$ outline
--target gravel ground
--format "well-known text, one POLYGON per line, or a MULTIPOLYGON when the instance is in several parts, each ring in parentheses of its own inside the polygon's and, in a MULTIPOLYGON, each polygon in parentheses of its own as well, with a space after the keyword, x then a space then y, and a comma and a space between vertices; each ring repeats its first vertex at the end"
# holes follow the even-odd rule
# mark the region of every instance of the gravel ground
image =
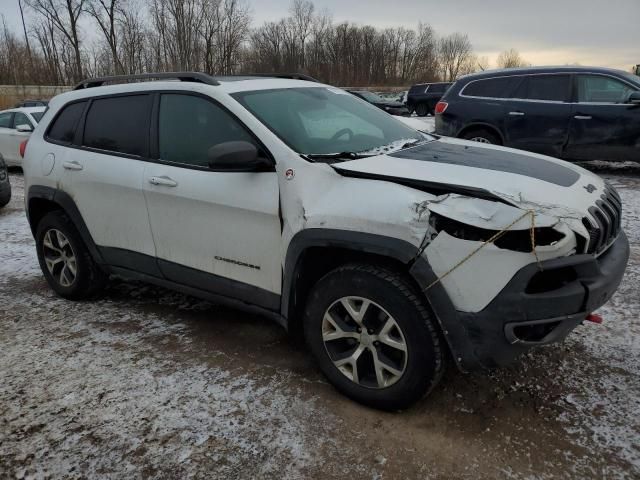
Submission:
POLYGON ((580 327, 562 344, 533 351, 512 367, 491 373, 461 374, 450 368, 438 390, 406 412, 393 414, 366 409, 339 395, 324 381, 305 352, 290 343, 283 331, 266 320, 143 284, 113 283, 97 302, 69 302, 56 297, 45 283, 37 263, 34 245, 23 211, 23 179, 18 173, 10 175, 15 197, 0 215, 0 477, 14 478, 346 478, 470 478, 640 478, 640 328, 637 321, 640 299, 640 177, 637 170, 600 171, 617 186, 625 203, 624 225, 633 246, 630 265, 619 292, 601 311, 606 323, 580 327))

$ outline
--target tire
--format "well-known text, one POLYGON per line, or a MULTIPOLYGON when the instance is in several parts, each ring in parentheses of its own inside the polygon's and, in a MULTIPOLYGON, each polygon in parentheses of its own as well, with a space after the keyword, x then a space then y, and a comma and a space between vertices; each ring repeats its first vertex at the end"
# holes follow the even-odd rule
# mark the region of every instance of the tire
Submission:
POLYGON ((487 129, 479 128, 481 129, 476 129, 470 130, 464 133, 461 138, 472 141, 488 144, 501 145, 502 143, 499 137, 494 133, 487 129))
POLYGON ((11 190, 9 186, 4 192, 0 192, 0 208, 1 208, 7 205, 11 199, 11 190))
POLYGON ((424 117, 428 115, 429 111, 427 104, 423 103, 421 103, 417 105, 415 110, 417 115, 421 117, 424 117))
POLYGON ((44 216, 38 224, 36 232, 36 246, 39 263, 46 280, 54 291, 64 298, 72 300, 79 300, 89 298, 105 287, 108 277, 95 262, 71 220, 62 211, 53 211, 44 216))
POLYGON ((362 404, 385 410, 400 410, 408 407, 431 391, 439 381, 444 371, 445 355, 441 337, 425 303, 404 276, 392 270, 368 264, 348 264, 329 272, 313 288, 308 298, 304 319, 305 339, 322 372, 341 393, 362 404), (382 364, 394 369, 376 368, 375 357, 385 360, 382 364), (359 323, 365 327, 359 334, 357 328, 359 323), (349 360, 356 356, 355 369, 349 360), (350 316, 348 308, 355 314, 350 316), (357 322, 358 315, 363 315, 357 322))

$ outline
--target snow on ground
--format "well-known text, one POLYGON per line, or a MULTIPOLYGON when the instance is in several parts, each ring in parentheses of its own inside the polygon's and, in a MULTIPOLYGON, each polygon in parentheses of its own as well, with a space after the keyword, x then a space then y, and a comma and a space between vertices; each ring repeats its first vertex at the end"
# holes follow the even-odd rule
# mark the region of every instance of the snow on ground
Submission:
POLYGON ((563 344, 532 351, 512 367, 489 373, 460 374, 450 369, 437 391, 408 411, 392 415, 364 408, 340 396, 322 379, 305 352, 290 343, 284 333, 266 320, 144 284, 113 283, 101 298, 86 302, 69 302, 59 298, 48 289, 39 270, 30 231, 23 212, 23 184, 21 175, 12 174, 13 200, 0 216, 0 478, 84 478, 88 477, 203 478, 527 478, 640 478, 640 329, 637 318, 640 307, 640 178, 634 171, 602 172, 620 191, 625 204, 624 226, 633 248, 629 268, 618 293, 601 311, 606 323, 580 327, 563 344))

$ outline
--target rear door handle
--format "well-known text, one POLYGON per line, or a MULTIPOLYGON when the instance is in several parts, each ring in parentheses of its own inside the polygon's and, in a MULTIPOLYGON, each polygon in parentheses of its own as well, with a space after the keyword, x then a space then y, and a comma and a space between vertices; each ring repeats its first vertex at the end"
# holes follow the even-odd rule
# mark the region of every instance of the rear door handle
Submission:
POLYGON ((153 176, 149 178, 149 182, 150 184, 160 186, 175 187, 179 184, 178 183, 172 179, 166 176, 153 176))
POLYGON ((592 118, 592 116, 582 115, 575 115, 574 118, 578 120, 591 120, 592 118))
POLYGON ((513 116, 525 116, 525 114, 524 112, 516 111, 512 111, 508 113, 510 114, 508 115, 513 116))
POLYGON ((82 165, 76 161, 66 161, 64 162, 63 163, 63 168, 68 170, 72 170, 79 171, 83 169, 82 165))

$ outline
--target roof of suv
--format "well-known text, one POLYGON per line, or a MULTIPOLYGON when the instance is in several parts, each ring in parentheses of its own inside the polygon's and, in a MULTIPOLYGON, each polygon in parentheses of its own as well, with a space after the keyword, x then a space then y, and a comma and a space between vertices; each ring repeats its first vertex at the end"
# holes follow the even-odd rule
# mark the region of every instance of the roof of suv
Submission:
POLYGON ((626 72, 621 70, 601 67, 571 66, 544 66, 542 67, 530 67, 488 70, 481 72, 465 75, 459 78, 465 80, 485 78, 500 76, 536 74, 545 73, 582 72, 597 73, 623 75, 630 75, 626 72))
POLYGON ((314 79, 305 75, 293 74, 276 74, 272 76, 260 74, 231 76, 210 76, 205 74, 193 72, 181 72, 176 74, 167 73, 97 78, 99 79, 88 79, 80 83, 74 90, 58 95, 52 99, 51 105, 53 109, 70 101, 99 96, 157 90, 176 90, 204 92, 213 89, 229 94, 244 91, 262 90, 288 88, 333 87, 319 83, 314 79), (106 85, 102 84, 118 80, 122 82, 106 85))

